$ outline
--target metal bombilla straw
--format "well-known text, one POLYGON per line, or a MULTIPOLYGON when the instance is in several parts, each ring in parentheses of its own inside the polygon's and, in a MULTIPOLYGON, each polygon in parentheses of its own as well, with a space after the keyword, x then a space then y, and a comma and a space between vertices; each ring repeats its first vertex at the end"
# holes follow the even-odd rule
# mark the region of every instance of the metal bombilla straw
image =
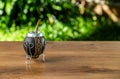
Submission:
POLYGON ((35 30, 36 35, 38 32, 38 26, 40 23, 40 18, 37 22, 37 24, 35 30))

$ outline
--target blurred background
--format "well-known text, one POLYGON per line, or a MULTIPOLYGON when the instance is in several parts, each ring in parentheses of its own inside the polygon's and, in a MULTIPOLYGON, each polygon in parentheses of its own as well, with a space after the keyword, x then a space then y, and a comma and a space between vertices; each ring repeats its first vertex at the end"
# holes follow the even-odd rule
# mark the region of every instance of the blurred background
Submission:
POLYGON ((36 24, 38 19, 41 19, 41 23, 39 29, 39 31, 43 32, 44 36, 45 36, 46 40, 53 41, 73 41, 85 40, 90 41, 88 40, 98 41, 96 40, 102 41, 106 40, 113 41, 120 40, 120 1, 118 0, 0 0, 0 41, 23 41, 26 35, 29 31, 34 31, 36 24))

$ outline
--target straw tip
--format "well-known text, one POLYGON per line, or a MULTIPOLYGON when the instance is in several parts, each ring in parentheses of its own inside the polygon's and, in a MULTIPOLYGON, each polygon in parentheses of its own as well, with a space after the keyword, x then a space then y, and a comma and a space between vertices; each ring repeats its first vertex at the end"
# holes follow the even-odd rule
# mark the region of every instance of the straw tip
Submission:
POLYGON ((38 23, 39 22, 42 20, 38 19, 38 23))

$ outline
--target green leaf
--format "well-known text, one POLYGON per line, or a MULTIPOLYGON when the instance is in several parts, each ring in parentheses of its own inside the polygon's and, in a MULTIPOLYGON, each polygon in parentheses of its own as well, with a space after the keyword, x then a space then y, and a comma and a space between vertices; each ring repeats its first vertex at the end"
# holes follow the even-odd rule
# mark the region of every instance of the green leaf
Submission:
POLYGON ((53 4, 52 7, 54 9, 60 11, 62 10, 61 6, 53 4))

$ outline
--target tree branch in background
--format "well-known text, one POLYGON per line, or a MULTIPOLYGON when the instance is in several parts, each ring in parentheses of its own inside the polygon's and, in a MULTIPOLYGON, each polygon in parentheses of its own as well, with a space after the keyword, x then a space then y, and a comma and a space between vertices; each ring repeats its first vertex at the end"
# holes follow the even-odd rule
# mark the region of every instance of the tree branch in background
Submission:
POLYGON ((103 13, 103 12, 107 14, 111 19, 113 22, 120 22, 120 18, 119 13, 120 15, 120 10, 117 8, 120 8, 120 5, 117 4, 120 2, 115 3, 115 2, 110 4, 109 0, 72 0, 72 3, 76 4, 79 8, 80 9, 80 13, 83 14, 85 13, 85 8, 88 8, 93 10, 95 14, 96 12, 97 15, 101 15, 102 17, 103 13))
POLYGON ((103 11, 115 22, 119 22, 119 18, 113 13, 115 12, 112 12, 109 6, 104 4, 102 6, 103 11))

